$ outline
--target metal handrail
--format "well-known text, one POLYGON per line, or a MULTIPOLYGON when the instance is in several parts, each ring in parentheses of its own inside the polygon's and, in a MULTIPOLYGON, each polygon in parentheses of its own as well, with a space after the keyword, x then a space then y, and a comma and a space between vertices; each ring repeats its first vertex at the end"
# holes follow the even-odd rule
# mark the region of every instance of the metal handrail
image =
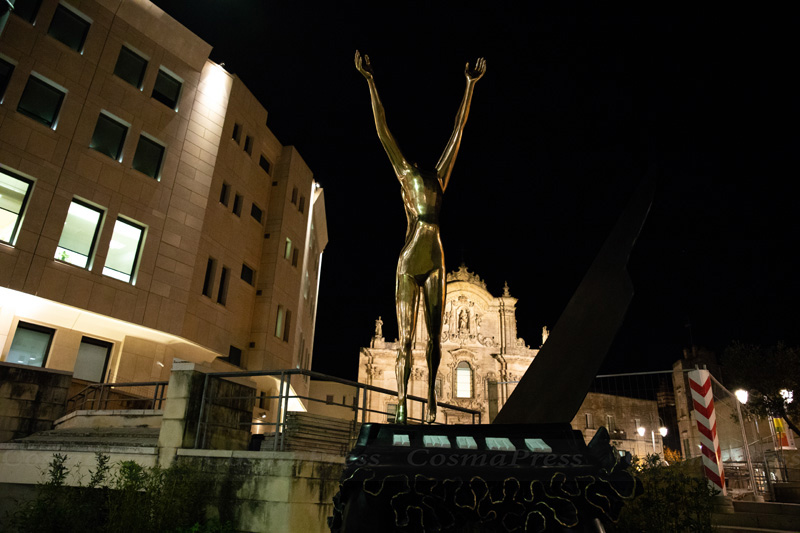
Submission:
POLYGON ((85 387, 67 401, 67 413, 79 410, 102 410, 108 408, 109 403, 114 402, 135 401, 139 402, 144 401, 149 402, 150 409, 161 409, 165 399, 165 393, 168 381, 152 381, 150 382, 104 383, 91 384, 85 387), (145 397, 122 391, 116 391, 130 396, 123 398, 111 398, 110 395, 113 389, 133 388, 131 387, 154 387, 153 395, 145 397))

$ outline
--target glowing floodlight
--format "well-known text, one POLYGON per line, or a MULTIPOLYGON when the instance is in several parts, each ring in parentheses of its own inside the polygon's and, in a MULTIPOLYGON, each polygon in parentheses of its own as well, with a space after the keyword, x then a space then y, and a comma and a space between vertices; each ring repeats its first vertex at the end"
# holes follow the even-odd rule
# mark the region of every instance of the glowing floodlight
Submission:
POLYGON ((638 429, 637 427, 637 431, 639 435, 640 436, 644 436, 645 432, 645 428, 643 427, 639 427, 638 429))
POLYGON ((736 397, 741 404, 746 404, 748 400, 748 391, 747 391, 743 389, 739 389, 734 392, 736 397))

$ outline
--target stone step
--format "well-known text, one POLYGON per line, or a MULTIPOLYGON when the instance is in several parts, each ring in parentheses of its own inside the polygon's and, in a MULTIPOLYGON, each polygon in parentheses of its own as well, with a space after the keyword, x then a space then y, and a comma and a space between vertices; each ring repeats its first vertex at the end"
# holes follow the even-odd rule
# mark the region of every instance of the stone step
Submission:
POLYGON ((160 428, 102 428, 98 429, 84 428, 53 430, 36 433, 24 438, 16 440, 12 443, 26 448, 45 447, 57 445, 63 449, 74 447, 85 447, 89 448, 113 446, 140 447, 152 447, 157 446, 160 428))
POLYGON ((760 529, 800 532, 800 517, 789 514, 773 514, 742 512, 737 512, 731 513, 714 513, 712 519, 712 523, 717 526, 745 528, 762 528, 760 529))
POLYGON ((791 515, 797 517, 800 522, 800 504, 773 502, 734 501, 733 506, 736 512, 742 512, 785 515, 791 515))

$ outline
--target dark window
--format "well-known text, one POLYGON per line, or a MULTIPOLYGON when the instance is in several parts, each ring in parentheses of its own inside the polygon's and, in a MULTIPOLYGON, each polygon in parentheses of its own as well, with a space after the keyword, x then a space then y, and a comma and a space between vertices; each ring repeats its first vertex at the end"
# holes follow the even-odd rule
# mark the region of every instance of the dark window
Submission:
POLYGON ((251 214, 252 218, 253 218, 260 223, 261 221, 262 223, 263 212, 256 204, 252 204, 251 209, 251 214))
POLYGON ((301 196, 299 200, 298 208, 300 213, 304 213, 305 203, 305 197, 303 196, 301 196))
POLYGON ((164 146, 150 139, 141 134, 139 140, 134 157, 132 168, 143 173, 154 179, 158 179, 165 150, 164 146))
POLYGON ((232 139, 239 143, 241 138, 241 128, 240 124, 236 123, 235 122, 232 135, 232 139))
POLYGON ((209 256, 205 274, 203 287, 202 294, 206 296, 211 297, 213 290, 213 284, 216 265, 216 260, 210 257, 209 256))
POLYGON ((245 137, 244 149, 247 153, 252 155, 252 137, 248 136, 245 137))
POLYGON ((52 128, 57 119, 65 94, 64 92, 39 78, 32 75, 29 78, 18 105, 17 111, 52 128))
POLYGON ((28 22, 33 23, 35 19, 41 4, 41 0, 16 0, 13 7, 13 11, 15 14, 28 22))
POLYGON ((90 268, 103 217, 103 210, 75 198, 71 203, 68 212, 54 257, 59 260, 84 268, 90 268))
POLYGON ((31 191, 32 181, 0 169, 0 241, 14 244, 19 228, 31 191))
POLYGON ((14 69, 15 68, 13 64, 1 58, 0 59, 0 100, 1 102, 9 82, 14 69))
POLYGON ((148 61, 136 53, 122 45, 114 70, 114 74, 132 85, 138 89, 141 89, 144 76, 148 61))
POLYGON ((91 23, 63 5, 59 4, 56 10, 49 28, 48 34, 73 50, 81 52, 91 23))
POLYGON ((326 395, 326 404, 333 404, 334 402, 333 395, 326 395))
POLYGON ((6 362, 39 367, 44 367, 49 353, 55 331, 54 329, 19 321, 9 352, 6 358, 6 362))
POLYGON ((290 335, 291 317, 291 311, 287 309, 285 312, 285 320, 283 334, 283 341, 289 342, 290 335))
POLYGON ((127 126, 108 116, 100 112, 90 144, 91 148, 108 156, 115 160, 120 160, 125 139, 128 130, 127 126))
POLYGON ((248 284, 253 285, 254 283, 254 278, 255 274, 254 270, 245 264, 243 263, 241 273, 241 279, 247 282, 248 284))
POLYGON ((220 203, 221 203, 227 207, 229 202, 230 190, 230 185, 223 182, 220 194, 220 200, 219 198, 220 203))
POLYGON ((237 366, 241 366, 242 350, 236 347, 231 345, 229 349, 229 355, 227 359, 229 363, 233 364, 237 366))
POLYGON ((291 203, 296 205, 297 204, 298 196, 298 188, 296 187, 294 187, 292 191, 291 199, 291 203))
POLYGON ((115 223, 105 264, 102 274, 129 283, 135 281, 135 274, 144 240, 145 234, 145 228, 137 223, 119 217, 115 223))
POLYGON ((79 350, 73 371, 73 378, 94 382, 102 382, 107 368, 107 365, 113 344, 105 341, 88 337, 83 337, 80 345, 79 350))
POLYGON ((297 266, 298 262, 299 251, 297 247, 292 252, 292 266, 295 267, 297 266))
POLYGON ((227 298, 228 282, 229 270, 227 267, 223 267, 221 272, 220 283, 217 299, 217 302, 225 306, 227 298))
POLYGON ((241 195, 237 194, 235 194, 234 199, 232 210, 233 213, 238 216, 241 216, 242 203, 243 199, 241 195))
POLYGON ((174 110, 177 106, 182 85, 182 83, 174 77, 167 73, 161 68, 158 73, 152 94, 153 98, 174 110))
POLYGON ((259 164, 264 171, 269 174, 270 173, 271 165, 269 161, 262 155, 260 157, 259 164))

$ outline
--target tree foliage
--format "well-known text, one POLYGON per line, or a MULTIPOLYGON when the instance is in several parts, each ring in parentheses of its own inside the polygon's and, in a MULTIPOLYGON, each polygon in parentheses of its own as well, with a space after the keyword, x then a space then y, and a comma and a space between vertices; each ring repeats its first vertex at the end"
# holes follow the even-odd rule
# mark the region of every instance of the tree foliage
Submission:
POLYGON ((730 385, 735 389, 741 388, 748 391, 747 408, 756 415, 764 417, 783 418, 794 432, 800 435, 797 424, 800 420, 800 398, 795 401, 787 401, 784 390, 800 394, 800 348, 788 346, 782 343, 766 347, 736 341, 729 345, 723 353, 723 363, 730 385))

